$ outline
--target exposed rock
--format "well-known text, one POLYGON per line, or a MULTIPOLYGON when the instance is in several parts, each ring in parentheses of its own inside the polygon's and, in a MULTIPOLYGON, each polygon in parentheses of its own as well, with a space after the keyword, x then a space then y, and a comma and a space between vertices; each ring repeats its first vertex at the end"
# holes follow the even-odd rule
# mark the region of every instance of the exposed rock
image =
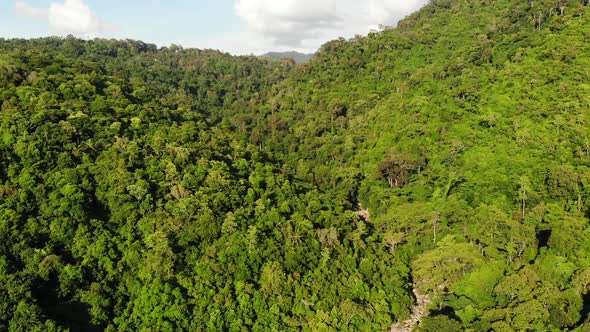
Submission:
POLYGON ((418 325, 419 325, 422 319, 428 315, 428 311, 427 309, 431 302, 430 296, 426 295, 422 295, 418 293, 414 289, 414 294, 416 301, 412 308, 410 317, 403 321, 397 323, 391 326, 389 330, 391 332, 410 332, 418 325))

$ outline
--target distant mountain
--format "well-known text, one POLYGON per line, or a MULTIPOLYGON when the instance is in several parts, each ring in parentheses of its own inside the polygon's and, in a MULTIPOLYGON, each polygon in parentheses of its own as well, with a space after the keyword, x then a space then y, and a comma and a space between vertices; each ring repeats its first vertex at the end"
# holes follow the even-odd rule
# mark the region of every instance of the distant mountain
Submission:
POLYGON ((313 56, 313 54, 309 54, 301 53, 293 51, 288 51, 290 52, 270 52, 263 55, 262 56, 262 57, 266 57, 274 59, 284 59, 289 58, 293 59, 296 63, 305 63, 309 61, 313 56))

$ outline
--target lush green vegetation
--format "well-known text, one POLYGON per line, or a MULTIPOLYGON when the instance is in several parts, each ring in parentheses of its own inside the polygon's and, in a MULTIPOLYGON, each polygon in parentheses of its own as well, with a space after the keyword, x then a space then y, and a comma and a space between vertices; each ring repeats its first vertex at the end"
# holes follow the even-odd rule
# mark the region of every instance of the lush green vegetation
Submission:
POLYGON ((0 330, 23 331, 99 330, 120 331, 219 330, 382 330, 410 316, 416 293, 429 297, 432 302, 418 329, 426 331, 587 330, 590 326, 590 9, 586 1, 435 0, 394 28, 353 39, 327 42, 308 64, 171 47, 162 49, 136 41, 49 39, 0 41, 0 330))

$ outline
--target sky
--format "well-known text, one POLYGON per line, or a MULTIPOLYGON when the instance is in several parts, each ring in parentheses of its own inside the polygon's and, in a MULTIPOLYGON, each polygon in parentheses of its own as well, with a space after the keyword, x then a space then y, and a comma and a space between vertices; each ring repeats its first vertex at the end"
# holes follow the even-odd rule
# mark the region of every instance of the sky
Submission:
POLYGON ((174 44, 188 47, 217 49, 235 54, 261 54, 271 51, 286 51, 315 52, 324 42, 341 37, 350 38, 358 34, 362 35, 377 29, 379 25, 395 26, 397 21, 420 8, 428 0, 0 0, 0 38, 28 38, 48 36, 66 36, 70 34, 82 38, 101 38, 134 39, 163 46, 174 44))

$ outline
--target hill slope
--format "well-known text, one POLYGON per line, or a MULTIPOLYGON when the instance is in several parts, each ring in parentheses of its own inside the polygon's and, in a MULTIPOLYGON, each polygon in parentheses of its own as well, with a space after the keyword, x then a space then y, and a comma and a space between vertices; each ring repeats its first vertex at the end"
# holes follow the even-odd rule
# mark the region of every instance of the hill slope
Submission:
POLYGON ((212 51, 161 49, 140 42, 88 41, 54 39, 0 41, 0 295, 0 329, 106 330, 382 330, 410 316, 415 293, 431 302, 419 328, 426 331, 455 331, 587 329, 588 325, 590 282, 589 212, 590 208, 590 97, 590 11, 584 1, 437 0, 401 22, 397 28, 351 40, 338 40, 326 43, 309 63, 300 65, 251 57, 232 57, 212 51))
POLYGON ((408 259, 415 288, 433 298, 431 317, 424 322, 425 328, 435 330, 439 324, 481 330, 571 328, 587 320, 587 305, 581 296, 589 291, 583 280, 588 272, 588 244, 583 235, 588 232, 589 162, 587 151, 589 110, 590 46, 588 7, 581 2, 563 2, 563 16, 553 2, 526 3, 510 1, 434 1, 392 30, 351 41, 341 40, 325 44, 309 65, 297 69, 284 84, 285 97, 278 104, 286 138, 274 146, 297 176, 314 183, 324 190, 346 191, 371 212, 371 229, 384 246, 393 250, 392 259, 408 259), (541 13, 541 25, 532 19, 541 13))

